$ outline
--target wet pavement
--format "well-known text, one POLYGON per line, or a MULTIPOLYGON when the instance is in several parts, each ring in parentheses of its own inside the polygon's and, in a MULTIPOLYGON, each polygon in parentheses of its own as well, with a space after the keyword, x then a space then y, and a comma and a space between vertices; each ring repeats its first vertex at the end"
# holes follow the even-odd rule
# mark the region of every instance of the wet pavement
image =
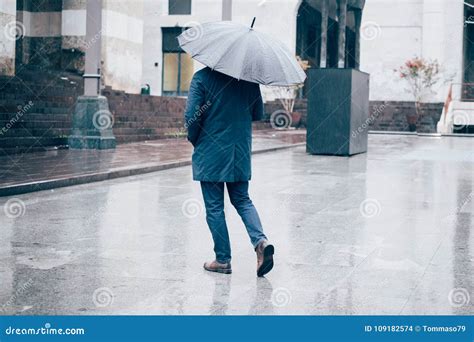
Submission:
MULTIPOLYGON (((0 196, 13 195, 35 191, 46 190, 60 187, 87 183, 157 171, 191 164, 192 145, 183 138, 173 138, 118 145, 116 149, 108 150, 73 150, 63 149, 29 153, 6 155, 0 147, 0 196)), ((305 142, 306 136, 306 130, 269 130, 255 130, 253 136, 253 153, 272 151, 289 147, 305 142)))
POLYGON ((191 170, 188 166, 142 175, 10 197, 0 197, 0 313, 6 314, 355 314, 474 314, 474 281, 472 273, 474 262, 474 138, 369 135, 369 153, 348 157, 308 156, 303 146, 254 156, 251 193, 267 234, 276 246, 276 266, 266 279, 255 276, 255 255, 239 217, 226 198, 226 211, 233 249, 233 275, 210 274, 202 270, 202 262, 213 258, 211 238, 206 225, 199 185, 191 180, 191 170))

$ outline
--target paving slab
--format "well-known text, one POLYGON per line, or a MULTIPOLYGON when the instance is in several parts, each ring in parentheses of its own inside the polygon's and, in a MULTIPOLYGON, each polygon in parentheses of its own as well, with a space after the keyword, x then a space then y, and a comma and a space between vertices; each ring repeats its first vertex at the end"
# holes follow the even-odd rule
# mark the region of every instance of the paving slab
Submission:
POLYGON ((265 278, 256 278, 256 257, 240 219, 226 197, 226 214, 232 243, 233 275, 211 274, 202 269, 203 262, 213 258, 211 235, 207 227, 199 184, 192 181, 191 168, 187 166, 111 180, 0 198, 0 314, 29 315, 33 314, 100 315, 114 314, 229 315, 269 315, 417 314, 474 315, 474 297, 474 138, 369 135, 369 152, 351 157, 310 156, 303 146, 253 156, 253 176, 250 187, 251 196, 260 214, 266 233, 276 246, 275 269, 265 278))
MULTIPOLYGON (((192 145, 183 138, 170 139, 156 140, 119 145, 115 150, 79 150, 63 149, 14 155, 3 153, 0 147, 0 196, 13 195, 105 180, 158 171, 191 164, 192 145)), ((268 152, 300 145, 305 142, 306 130, 260 130, 253 133, 253 153, 268 152)))

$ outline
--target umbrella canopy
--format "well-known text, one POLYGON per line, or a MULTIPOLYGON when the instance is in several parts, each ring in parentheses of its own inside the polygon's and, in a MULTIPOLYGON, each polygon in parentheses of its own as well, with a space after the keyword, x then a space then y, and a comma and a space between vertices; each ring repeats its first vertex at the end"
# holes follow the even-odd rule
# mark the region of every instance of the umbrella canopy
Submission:
POLYGON ((210 68, 240 80, 244 80, 265 85, 285 86, 303 83, 306 77, 305 73, 294 56, 281 41, 261 32, 256 31, 250 27, 228 21, 222 21, 197 25, 183 32, 178 38, 181 48, 195 59, 210 68))

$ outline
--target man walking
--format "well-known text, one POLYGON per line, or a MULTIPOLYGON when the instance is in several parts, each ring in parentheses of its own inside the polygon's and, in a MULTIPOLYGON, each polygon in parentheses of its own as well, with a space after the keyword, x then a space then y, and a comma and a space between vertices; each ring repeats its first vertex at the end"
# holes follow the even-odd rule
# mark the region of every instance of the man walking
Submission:
POLYGON ((258 84, 236 79, 206 67, 195 74, 191 82, 185 114, 185 125, 188 130, 188 140, 195 146, 192 158, 193 180, 200 181, 206 209, 206 219, 214 241, 215 261, 204 263, 204 268, 208 271, 228 274, 232 273, 230 241, 224 213, 224 188, 226 187, 232 204, 242 219, 257 255, 257 276, 263 276, 273 268, 274 247, 268 243, 257 211, 249 197, 248 190, 251 171, 252 121, 260 120, 263 115, 263 102, 258 84))

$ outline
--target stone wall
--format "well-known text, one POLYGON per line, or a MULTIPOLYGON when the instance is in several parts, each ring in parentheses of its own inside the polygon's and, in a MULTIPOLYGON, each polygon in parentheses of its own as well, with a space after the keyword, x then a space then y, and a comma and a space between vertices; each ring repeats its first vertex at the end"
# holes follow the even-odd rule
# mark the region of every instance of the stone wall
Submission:
MULTIPOLYGON (((71 122, 77 96, 83 94, 82 77, 72 73, 51 71, 47 72, 36 69, 23 68, 14 78, 8 77, 0 77, 0 154, 11 153, 33 152, 67 145, 67 139, 71 131, 71 122)), ((101 92, 108 98, 109 107, 114 119, 113 130, 118 143, 124 143, 181 136, 185 136, 183 117, 187 98, 175 97, 149 96, 113 90, 108 87, 101 92)), ((255 129, 271 128, 268 123, 259 122, 254 125, 255 129)))
MULTIPOLYGON (((296 123, 293 125, 302 128, 306 127, 307 105, 306 99, 296 99, 294 107, 294 112, 297 112, 301 114, 301 119, 299 123, 296 123)), ((264 121, 270 121, 273 113, 283 110, 282 104, 277 100, 273 101, 269 101, 265 103, 265 112, 264 121)))
MULTIPOLYGON (((0 153, 9 153, 44 150, 56 146, 66 145, 70 132, 72 115, 77 96, 83 93, 82 78, 76 74, 63 72, 46 72, 24 68, 14 78, 0 75, 0 153)), ((183 114, 186 103, 186 98, 138 95, 113 90, 109 87, 103 90, 103 94, 108 98, 110 109, 114 117, 114 133, 119 143, 123 143, 180 136, 185 134, 183 127, 183 114)), ((369 126, 371 130, 409 131, 407 116, 414 113, 414 104, 409 102, 370 102, 369 126)), ((435 132, 442 108, 442 103, 422 105, 422 114, 416 123, 418 132, 435 132)), ((282 109, 280 102, 275 101, 266 103, 264 120, 254 124, 254 129, 271 129, 270 120, 271 114, 282 109)), ((297 99, 294 110, 302 114, 299 128, 305 128, 307 111, 305 99, 297 99)))
MULTIPOLYGON (((67 138, 71 131, 71 124, 76 98, 83 93, 82 78, 72 73, 58 72, 46 73, 42 71, 25 69, 15 78, 0 77, 0 143, 0 153, 13 153, 30 152, 43 150, 56 146, 67 146, 67 138)), ((113 130, 119 143, 123 143, 172 137, 183 134, 183 114, 186 102, 185 98, 146 96, 131 94, 106 88, 102 94, 108 98, 110 109, 114 117, 114 123, 113 130)))
POLYGON ((7 77, 0 77, 0 154, 6 153, 27 152, 42 150, 49 147, 64 145, 70 132, 71 122, 71 114, 78 94, 82 93, 82 77, 74 75, 40 72, 23 68, 15 78, 7 77))
POLYGON ((443 103, 427 103, 421 105, 421 115, 415 119, 414 125, 410 125, 408 120, 410 116, 415 114, 415 106, 414 102, 375 101, 370 101, 369 126, 369 130, 384 131, 400 131, 404 132, 411 131, 416 131, 420 133, 436 133, 436 126, 442 112, 443 103))
MULTIPOLYGON (((114 119, 113 131, 118 143, 124 143, 158 139, 173 137, 186 136, 183 118, 187 99, 183 97, 157 96, 146 96, 138 94, 132 94, 107 88, 101 93, 108 98, 109 107, 114 119)), ((254 129, 267 129, 272 127, 268 123, 262 122, 254 123, 254 129)))
MULTIPOLYGON (((422 133, 435 133, 437 124, 442 112, 443 103, 426 103, 421 105, 421 113, 420 117, 416 119, 415 126, 410 126, 408 120, 408 116, 415 114, 415 107, 414 102, 380 101, 370 101, 369 123, 369 129, 379 131, 394 131, 407 132, 413 130, 422 133)), ((301 121, 299 127, 303 129, 306 125, 307 109, 306 99, 297 99, 293 111, 301 113, 301 121)), ((268 101, 265 106, 265 120, 269 121, 272 113, 283 108, 281 104, 277 101, 268 101)))
POLYGON ((108 88, 101 93, 108 98, 109 107, 114 119, 113 131, 118 143, 123 143, 157 139, 182 135, 184 131, 184 124, 183 117, 186 104, 186 98, 167 97, 155 96, 147 96, 136 94, 125 93, 124 91, 116 91, 108 88))

